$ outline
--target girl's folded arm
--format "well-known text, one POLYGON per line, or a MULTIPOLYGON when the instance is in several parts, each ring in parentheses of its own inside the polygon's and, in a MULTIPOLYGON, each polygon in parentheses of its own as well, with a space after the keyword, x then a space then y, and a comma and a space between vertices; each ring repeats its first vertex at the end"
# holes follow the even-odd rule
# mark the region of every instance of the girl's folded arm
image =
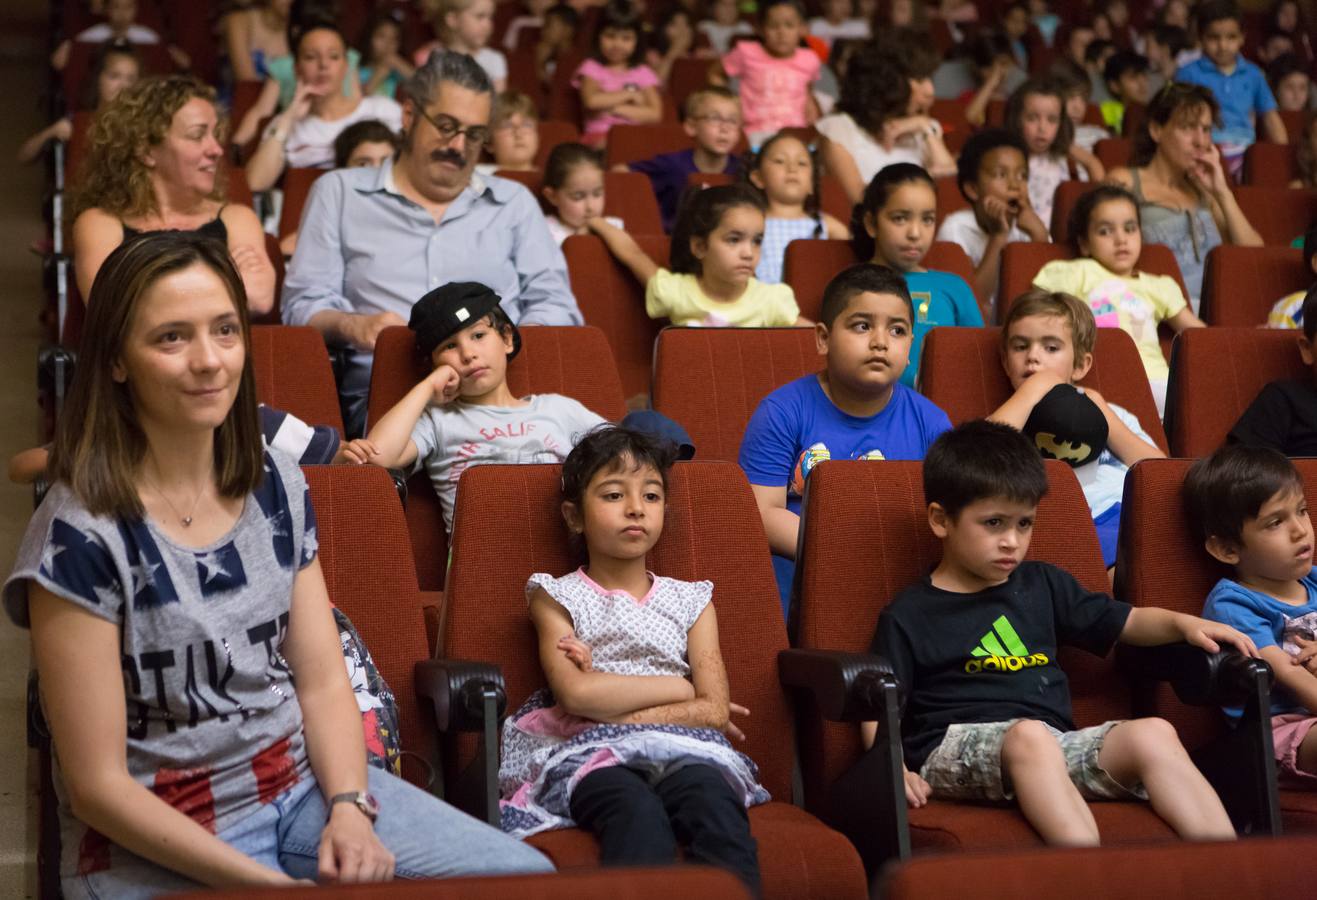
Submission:
POLYGON ((688 634, 687 652, 691 667, 695 694, 694 699, 641 709, 615 720, 616 724, 640 724, 671 725, 722 730, 727 726, 729 711, 729 690, 727 677, 718 642, 717 621, 714 607, 710 604, 705 607, 688 634))
POLYGON ((582 672, 566 655, 558 645, 559 639, 574 632, 573 621, 565 609, 541 588, 534 593, 530 602, 530 616, 536 628, 541 666, 558 705, 569 714, 599 721, 615 721, 639 709, 687 700, 694 696, 694 689, 688 681, 678 676, 634 676, 611 674, 596 671, 582 672))

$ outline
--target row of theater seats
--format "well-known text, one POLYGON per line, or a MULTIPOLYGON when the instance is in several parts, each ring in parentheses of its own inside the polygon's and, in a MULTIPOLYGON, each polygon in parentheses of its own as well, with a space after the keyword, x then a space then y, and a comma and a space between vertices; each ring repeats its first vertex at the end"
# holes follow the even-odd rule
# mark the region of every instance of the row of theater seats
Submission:
MULTIPOLYGON (((941 548, 925 526, 920 463, 833 461, 813 473, 805 500, 797 588, 789 633, 777 605, 768 550, 752 494, 742 472, 731 462, 699 461, 677 465, 670 484, 666 528, 649 561, 654 570, 682 579, 711 579, 717 586, 720 632, 733 697, 751 709, 744 745, 775 801, 750 811, 768 897, 863 897, 864 883, 855 850, 823 821, 845 832, 872 873, 883 860, 921 852, 1018 849, 1036 846, 1039 839, 1014 809, 942 802, 907 811, 894 745, 861 759, 857 721, 879 718, 893 735, 897 688, 863 655, 884 603, 935 563, 941 548), (791 785, 798 766, 801 791, 791 785)), ((568 572, 576 561, 561 518, 558 465, 490 466, 471 468, 459 486, 441 626, 432 658, 401 505, 388 474, 372 468, 313 467, 306 470, 320 524, 320 549, 331 599, 353 619, 399 701, 403 748, 437 764, 448 797, 476 815, 488 815, 488 777, 496 768, 496 749, 473 735, 493 734, 494 712, 469 701, 482 685, 513 706, 544 683, 521 590, 529 572, 568 572)), ((1317 829, 1317 796, 1276 789, 1266 749, 1266 668, 1243 666, 1182 646, 1100 659, 1063 653, 1079 726, 1139 714, 1170 718, 1242 828, 1258 834, 1317 829), (1227 734, 1215 704, 1251 691, 1255 700, 1243 724, 1227 734)), ((1188 460, 1142 462, 1130 475, 1116 593, 1132 603, 1196 612, 1220 569, 1190 539, 1177 498, 1188 460)), ((1065 567, 1091 590, 1106 590, 1106 574, 1083 494, 1066 465, 1047 463, 1050 491, 1040 506, 1029 557, 1065 567)), ((1134 844, 1168 840, 1171 832, 1145 803, 1100 803, 1092 810, 1109 843, 1134 844)), ((595 866, 598 849, 589 834, 569 829, 530 839, 563 869, 595 866)), ((1317 462, 1299 461, 1310 494, 1317 498, 1317 462)))
MULTIPOLYGON (((1082 383, 1132 412, 1162 450, 1181 456, 1200 456, 1223 444, 1228 429, 1268 381, 1305 374, 1292 332, 1222 327, 1187 331, 1175 344, 1166 428, 1161 424, 1134 342, 1119 329, 1099 329, 1094 365, 1082 383)), ((666 329, 656 334, 651 345, 654 408, 682 423, 698 449, 698 459, 736 461, 745 425, 763 397, 786 382, 819 370, 821 362, 809 329, 666 329)), ((604 333, 596 327, 566 328, 542 327, 523 331, 523 351, 509 367, 509 385, 518 394, 553 392, 572 396, 608 420, 620 420, 626 408, 624 389, 604 333)), ((986 416, 1011 395, 999 360, 999 329, 937 328, 925 341, 922 390, 956 422, 986 416)), ((342 428, 329 362, 320 336, 310 328, 277 327, 254 328, 253 360, 262 401, 314 423, 342 428)), ((432 636, 437 629, 449 545, 438 503, 424 472, 410 478, 406 513, 420 586, 425 590, 432 636)), ((428 372, 428 362, 416 352, 411 331, 397 327, 384 330, 377 345, 369 402, 368 421, 376 421, 428 372)))

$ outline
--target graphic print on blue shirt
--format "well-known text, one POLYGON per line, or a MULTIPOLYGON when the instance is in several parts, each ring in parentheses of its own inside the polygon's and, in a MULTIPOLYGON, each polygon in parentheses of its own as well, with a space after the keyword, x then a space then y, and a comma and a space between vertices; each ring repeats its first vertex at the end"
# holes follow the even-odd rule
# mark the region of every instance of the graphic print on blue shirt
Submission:
POLYGON ((273 468, 268 453, 265 457, 264 466, 265 476, 253 494, 269 522, 272 533, 274 553, 277 561, 281 567, 287 569, 293 566, 294 542, 290 527, 288 503, 282 482, 273 468))
POLYGON ((240 555, 235 545, 231 542, 215 550, 196 553, 197 572, 202 599, 208 599, 240 589, 247 584, 247 578, 240 555))
POLYGON ((82 531, 59 518, 52 520, 50 539, 45 548, 40 567, 41 574, 78 596, 84 597, 117 611, 122 605, 123 589, 112 558, 106 549, 82 531))
POLYGON ((141 610, 179 602, 179 596, 170 576, 159 548, 146 523, 141 519, 130 521, 119 519, 117 526, 126 549, 132 580, 130 592, 134 609, 141 610))

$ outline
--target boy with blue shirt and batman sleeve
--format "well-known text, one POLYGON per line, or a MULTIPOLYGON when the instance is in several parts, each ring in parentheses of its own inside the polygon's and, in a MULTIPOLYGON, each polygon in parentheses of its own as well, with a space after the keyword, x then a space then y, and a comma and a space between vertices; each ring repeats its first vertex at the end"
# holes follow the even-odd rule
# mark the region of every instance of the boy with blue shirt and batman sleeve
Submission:
POLYGON ((824 370, 790 382, 764 398, 749 421, 738 459, 752 486, 773 555, 774 566, 785 613, 792 581, 804 485, 813 467, 826 459, 919 460, 939 434, 951 427, 946 414, 933 403, 899 382, 909 362, 914 314, 910 295, 902 275, 888 268, 867 263, 851 267, 834 278, 825 289, 816 336, 818 353, 826 358, 824 370))

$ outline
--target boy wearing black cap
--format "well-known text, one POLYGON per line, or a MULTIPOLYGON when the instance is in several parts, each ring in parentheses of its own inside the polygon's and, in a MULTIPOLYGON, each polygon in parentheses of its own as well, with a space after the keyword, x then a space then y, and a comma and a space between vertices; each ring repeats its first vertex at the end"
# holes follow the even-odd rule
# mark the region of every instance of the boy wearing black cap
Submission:
POLYGON ((1105 563, 1110 569, 1115 563, 1124 480, 1129 466, 1142 459, 1165 457, 1130 412, 1106 401, 1095 389, 1074 387, 1092 368, 1097 326, 1088 304, 1070 294, 1034 289, 1022 295, 1013 302, 1002 326, 1001 359, 1015 394, 988 418, 1023 430, 1044 457, 1059 458, 1071 465, 1083 490, 1098 533, 1105 563))
POLYGON ((562 462, 582 435, 605 420, 574 399, 553 393, 518 398, 509 390, 506 377, 508 363, 521 349, 520 333, 500 307, 500 297, 483 284, 464 282, 445 285, 425 295, 412 308, 409 326, 416 334, 418 349, 430 358, 435 368, 369 430, 368 440, 376 450, 369 462, 388 468, 416 468, 423 464, 439 498, 446 526, 451 529, 456 489, 461 474, 468 466, 495 463, 527 463, 562 462))

